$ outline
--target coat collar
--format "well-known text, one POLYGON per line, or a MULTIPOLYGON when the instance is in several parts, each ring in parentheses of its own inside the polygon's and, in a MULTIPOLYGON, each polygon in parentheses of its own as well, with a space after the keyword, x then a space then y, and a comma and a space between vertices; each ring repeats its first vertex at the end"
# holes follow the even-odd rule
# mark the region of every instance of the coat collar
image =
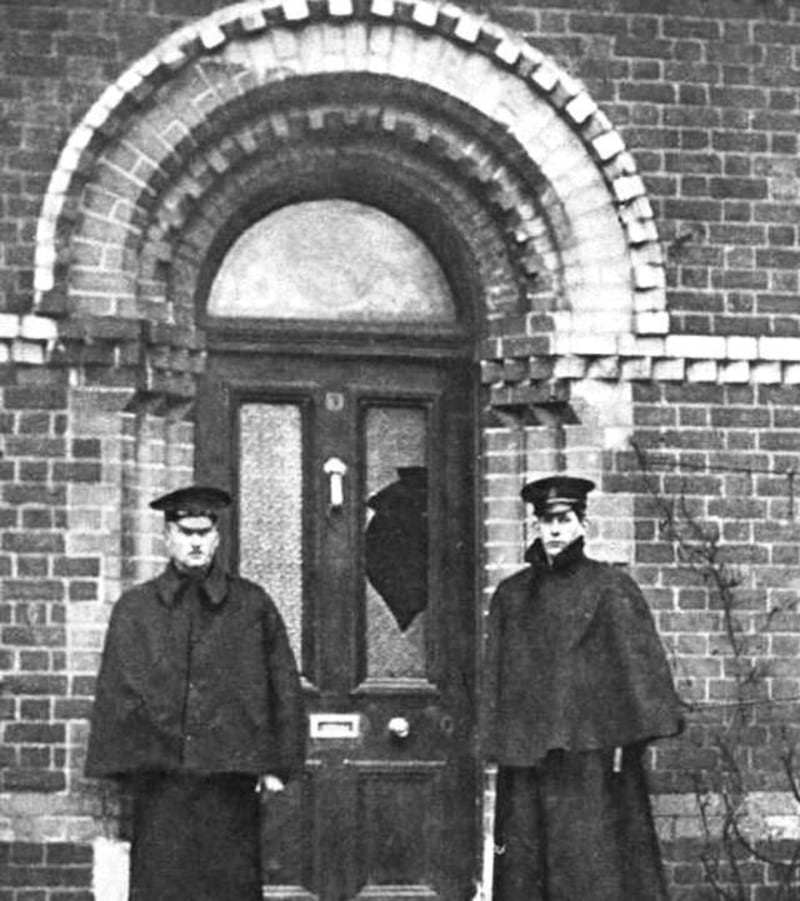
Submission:
POLYGON ((558 632, 562 650, 570 649, 580 642, 597 612, 600 600, 597 584, 590 580, 564 580, 558 576, 567 576, 580 568, 587 559, 584 553, 584 538, 580 537, 549 562, 540 540, 533 543, 526 554, 526 560, 531 564, 528 590, 535 609, 550 620, 556 617, 559 623, 558 632), (543 601, 548 597, 549 603, 543 601))
MULTIPOLYGON (((157 593, 161 601, 168 606, 172 606, 178 603, 187 585, 194 581, 191 577, 181 574, 171 562, 166 568, 155 580, 157 593)), ((215 606, 219 606, 226 598, 228 586, 228 575, 225 569, 215 558, 210 569, 204 578, 196 580, 202 595, 215 606)))
POLYGON ((560 553, 553 558, 552 563, 548 558, 541 541, 537 539, 526 551, 525 560, 536 569, 559 571, 569 571, 586 559, 584 552, 585 539, 581 536, 569 545, 560 553))

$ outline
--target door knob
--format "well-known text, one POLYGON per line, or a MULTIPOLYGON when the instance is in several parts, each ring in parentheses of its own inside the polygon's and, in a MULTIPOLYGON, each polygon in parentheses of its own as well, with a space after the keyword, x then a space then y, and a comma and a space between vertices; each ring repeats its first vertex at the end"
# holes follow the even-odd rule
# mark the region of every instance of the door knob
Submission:
POLYGON ((398 716, 390 718, 387 729, 389 733, 394 739, 403 740, 407 738, 410 733, 410 724, 407 718, 402 716, 398 716))

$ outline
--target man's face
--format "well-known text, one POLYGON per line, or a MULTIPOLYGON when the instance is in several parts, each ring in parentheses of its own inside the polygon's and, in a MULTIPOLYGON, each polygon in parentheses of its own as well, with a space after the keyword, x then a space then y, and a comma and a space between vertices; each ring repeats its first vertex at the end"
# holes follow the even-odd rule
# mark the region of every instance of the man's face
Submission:
POLYGON ((219 544, 219 534, 216 524, 208 516, 188 516, 176 521, 168 521, 165 526, 165 538, 168 555, 179 570, 183 572, 201 572, 209 567, 219 544))
POLYGON ((537 518, 543 546, 547 555, 551 559, 560 553, 577 539, 585 534, 585 525, 570 506, 547 511, 537 518))

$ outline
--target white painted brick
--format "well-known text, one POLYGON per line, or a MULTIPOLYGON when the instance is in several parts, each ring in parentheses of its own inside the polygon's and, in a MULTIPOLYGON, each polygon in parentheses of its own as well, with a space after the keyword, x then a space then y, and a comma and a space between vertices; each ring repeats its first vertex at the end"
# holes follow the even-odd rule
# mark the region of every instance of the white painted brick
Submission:
POLYGON ((24 315, 21 320, 21 337, 28 340, 51 341, 58 337, 58 328, 56 322, 51 319, 34 315, 24 315))
POLYGON ((646 190, 642 179, 637 175, 627 175, 614 180, 613 185, 614 192, 618 200, 623 203, 634 199, 634 198, 646 195, 646 190))
POLYGON ((19 316, 7 313, 0 313, 0 339, 15 339, 20 333, 21 322, 19 316))
POLYGON ((518 44, 511 40, 506 39, 499 44, 494 53, 495 57, 505 64, 510 66, 516 63, 520 56, 521 52, 518 44))
POLYGON ((625 150, 625 143, 616 131, 607 131, 605 134, 599 135, 592 141, 592 143, 597 154, 604 163, 613 159, 625 150))
POLYGON ((684 357, 696 359, 724 359, 726 355, 726 342, 724 336, 700 335, 668 335, 665 342, 667 356, 684 357))
POLYGON ((553 91, 558 83, 559 79, 559 73, 550 65, 545 62, 535 70, 532 75, 532 79, 537 86, 542 90, 548 93, 553 91))
POLYGON ((788 363, 783 365, 783 382, 786 384, 800 384, 800 363, 788 363))
POLYGON ((353 7, 352 0, 329 0, 329 10, 332 17, 349 17, 353 15, 353 7))
POLYGON ((683 381, 685 376, 685 364, 683 359, 662 359, 653 361, 652 376, 654 380, 675 381, 683 381))
POLYGON ((249 8, 242 12, 239 18, 243 28, 248 33, 258 33, 266 28, 266 19, 262 10, 255 8, 249 8))
MULTIPOLYGON (((638 172, 638 167, 634 155, 629 151, 625 151, 617 156, 614 161, 614 170, 626 175, 636 175, 638 172)), ((642 198, 636 198, 630 203, 621 208, 621 212, 635 210, 638 206, 642 198)))
MULTIPOLYGON (((641 313, 656 313, 661 314, 666 313, 666 296, 664 288, 654 288, 647 291, 637 291, 634 300, 634 320, 641 313)), ((665 323, 669 324, 669 319, 667 318, 665 323)), ((663 331, 668 332, 668 327, 663 331)))
POLYGON ((643 337, 628 333, 618 336, 618 351, 622 356, 637 357, 644 357, 657 358, 665 355, 665 338, 661 337, 643 337))
POLYGON ((414 5, 413 17, 414 21, 421 25, 431 28, 436 25, 438 13, 437 7, 432 3, 420 0, 414 5))
POLYGON ((345 31, 338 24, 322 23, 322 33, 324 53, 326 57, 326 65, 338 69, 343 68, 345 64, 345 31))
POLYGON ((524 60, 529 63, 532 67, 541 65, 545 58, 544 54, 536 48, 524 41, 521 47, 521 54, 524 60))
POLYGON ((667 312, 640 313, 635 318, 636 333, 643 335, 662 334, 666 335, 669 330, 669 316, 667 312))
POLYGON ((502 80, 485 78, 479 82, 471 99, 472 105, 493 120, 497 113, 498 108, 502 102, 505 94, 506 87, 502 80))
POLYGON ((561 196, 563 201, 568 203, 575 216, 580 216, 580 227, 588 228, 598 240, 605 239, 606 243, 618 241, 616 235, 608 235, 595 229, 592 222, 586 222, 586 217, 591 217, 593 213, 595 219, 605 219, 608 215, 608 197, 607 190, 597 182, 596 173, 586 166, 582 150, 575 146, 567 144, 554 150, 543 164, 548 176, 553 182, 562 181, 561 196))
POLYGON ((759 358, 763 360, 780 360, 790 362, 796 362, 800 361, 800 338, 780 337, 773 337, 765 336, 758 339, 759 351, 759 358))
POLYGON ((14 362, 27 365, 42 365, 45 361, 44 349, 41 344, 17 339, 11 344, 11 357, 14 362))
POLYGON ((628 236, 630 242, 636 244, 658 240, 658 233, 655 224, 652 220, 631 219, 625 223, 628 236))
POLYGON ((125 91, 116 82, 111 84, 105 89, 92 108, 92 110, 98 107, 102 107, 107 112, 115 110, 119 105, 125 96, 125 91))
POLYGON ((634 282, 637 290, 646 290, 656 288, 663 288, 665 285, 665 275, 662 266, 646 265, 639 265, 634 267, 634 282))
POLYGON ((408 78, 413 79, 417 76, 418 64, 415 57, 418 47, 419 38, 416 32, 406 29, 395 29, 390 54, 389 72, 401 78, 408 78))
POLYGON ((94 840, 93 847, 93 871, 92 880, 95 897, 98 901, 121 901, 128 897, 128 879, 130 848, 129 843, 100 837, 94 840))
MULTIPOLYGON (((377 26, 370 29, 369 36, 369 51, 372 58, 377 57, 383 59, 387 58, 391 52, 392 42, 392 31, 390 27, 386 26, 377 26)), ((385 6, 387 5, 393 8, 392 0, 376 0, 376 2, 385 6)), ((376 12, 375 15, 381 15, 376 12)))
POLYGON ((752 378, 753 382, 763 384, 780 384, 782 376, 782 368, 780 362, 756 362, 752 364, 752 378))
POLYGON ((309 17, 309 9, 306 0, 283 0, 282 4, 285 18, 289 21, 300 21, 309 17))
POLYGON ((158 56, 153 52, 147 54, 134 63, 132 68, 141 75, 142 79, 148 79, 158 68, 160 64, 158 56))
POLYGON ((102 97, 88 110, 81 123, 91 128, 93 132, 102 126, 107 120, 110 114, 110 110, 109 106, 101 101, 102 97))
POLYGON ((660 312, 664 311, 663 300, 663 292, 656 290, 638 291, 634 296, 634 303, 633 307, 634 315, 637 315, 645 313, 660 312))
MULTIPOLYGON (((60 216, 63 206, 63 196, 68 190, 74 174, 73 167, 77 164, 82 151, 73 148, 73 144, 68 144, 60 156, 58 167, 51 176, 47 197, 44 204, 43 215, 47 214, 47 218, 54 222, 60 216)), ((81 132, 92 136, 94 132, 84 127, 81 132)))
POLYGON ((651 241, 645 243, 630 250, 631 257, 634 268, 641 266, 660 266, 664 263, 660 243, 651 241))
POLYGON ((618 356, 605 356, 590 361, 587 371, 586 377, 590 379, 618 379, 620 371, 620 362, 618 356))
POLYGON ((567 355, 556 359, 554 367, 554 378, 582 378, 586 370, 586 361, 582 358, 578 356, 567 355))
POLYGON ((645 196, 634 198, 626 207, 630 211, 637 217, 643 219, 655 219, 650 200, 645 196))
POLYGON ((758 339, 754 336, 730 336, 726 338, 727 348, 727 357, 731 360, 754 360, 758 358, 758 339))
POLYGON ((721 363, 719 369, 719 378, 720 382, 728 384, 745 384, 749 382, 750 378, 750 363, 746 360, 736 360, 721 363))
POLYGON ((54 285, 54 278, 51 266, 47 265, 43 266, 39 266, 35 269, 34 276, 34 291, 36 296, 35 303, 37 307, 41 304, 43 295, 51 291, 54 285))
POLYGON ((134 67, 131 67, 122 74, 117 80, 117 84, 124 93, 129 93, 137 88, 144 81, 144 75, 134 67))
POLYGON ((686 362, 686 379, 690 382, 716 382, 718 374, 718 366, 716 361, 712 360, 697 360, 686 362))
MULTIPOLYGON (((603 306, 582 311, 576 316, 576 324, 579 329, 596 336, 604 335, 613 336, 616 340, 620 334, 630 331, 631 319, 628 311, 609 303, 603 306)), ((615 289, 611 288, 604 291, 608 295, 612 294, 615 289)), ((618 291, 615 298, 619 298, 618 291)))
POLYGON ((459 20, 454 31, 454 36, 458 39, 467 43, 475 43, 480 35, 481 27, 481 21, 472 16, 468 15, 462 15, 459 20))
POLYGON ((209 50, 213 50, 225 44, 227 40, 225 34, 219 26, 214 23, 209 23, 200 30, 200 39, 203 46, 209 50))
POLYGON ((349 63, 353 68, 358 69, 366 68, 368 61, 368 29, 366 23, 360 22, 352 22, 345 33, 346 56, 349 63))
POLYGON ((624 380, 634 380, 649 379, 652 371, 652 359, 645 357, 640 358, 622 359, 621 376, 624 380))
POLYGON ((186 54, 181 46, 171 40, 158 48, 158 58, 159 62, 171 69, 175 70, 181 67, 186 61, 186 54))
POLYGON ((589 334, 582 332, 570 332, 568 333, 557 333, 553 335, 553 352, 557 354, 569 354, 603 356, 615 355, 617 351, 617 340, 614 334, 589 334))
POLYGON ((270 31, 270 36, 274 49, 275 57, 284 62, 297 58, 299 53, 298 39, 296 33, 286 28, 275 28, 270 31))

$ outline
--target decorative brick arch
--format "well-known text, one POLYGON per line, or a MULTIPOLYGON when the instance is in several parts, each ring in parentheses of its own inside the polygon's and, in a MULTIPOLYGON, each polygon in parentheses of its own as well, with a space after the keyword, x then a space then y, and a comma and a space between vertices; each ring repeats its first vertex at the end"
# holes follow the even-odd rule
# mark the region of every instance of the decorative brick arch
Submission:
MULTIPOLYGON (((48 363, 69 368, 74 420, 103 444, 103 510, 120 536, 120 555, 103 557, 104 594, 112 600, 120 584, 147 575, 159 559, 148 497, 192 475, 194 438, 188 413, 204 363, 203 299, 215 267, 241 231, 284 201, 342 195, 374 204, 413 228, 437 256, 475 327, 487 415, 514 419, 511 468, 487 451, 484 472, 490 482, 502 471, 532 473, 540 466, 519 411, 568 401, 599 423, 591 453, 630 424, 630 384, 619 377, 624 365, 645 373, 651 348, 667 331, 663 264, 652 211, 631 156, 609 121, 579 84, 518 36, 454 6, 396 0, 248 0, 182 28, 127 70, 95 103, 68 139, 49 184, 37 228, 34 315, 19 327, 42 337, 48 363), (281 182, 295 178, 296 192, 284 193, 281 182)), ((69 549, 95 540, 70 523, 69 549)), ((555 460, 547 449, 540 463, 551 468, 555 460)))
MULTIPOLYGON (((526 316, 557 311, 562 331, 616 334, 652 334, 666 332, 663 265, 652 214, 642 183, 620 137, 584 90, 527 43, 502 28, 452 6, 376 0, 370 2, 286 0, 279 4, 251 0, 222 10, 175 33, 110 85, 71 135, 50 182, 38 225, 35 270, 37 312, 131 319, 192 331, 187 298, 177 301, 167 285, 170 274, 213 245, 196 239, 213 218, 206 203, 232 174, 257 172, 263 155, 314 135, 347 132, 354 141, 373 135, 407 142, 409 159, 416 153, 461 173, 460 184, 471 184, 493 217, 520 295, 516 306, 499 304, 499 314, 522 316, 520 338, 539 330, 526 316), (352 102, 347 92, 320 97, 293 87, 321 80, 331 83, 349 77, 383 87, 352 102)), ((197 341, 173 336, 170 340, 193 349, 197 341)), ((485 295, 507 290, 486 282, 485 295)))

